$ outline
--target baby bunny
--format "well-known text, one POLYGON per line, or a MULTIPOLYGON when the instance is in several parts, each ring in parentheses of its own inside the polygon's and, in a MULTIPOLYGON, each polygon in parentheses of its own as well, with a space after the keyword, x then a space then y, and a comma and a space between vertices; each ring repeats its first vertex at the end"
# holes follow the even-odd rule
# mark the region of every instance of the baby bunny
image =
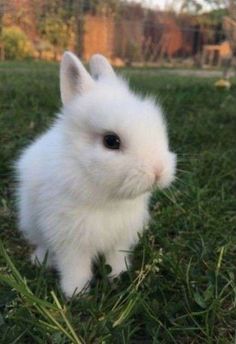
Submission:
POLYGON ((60 87, 63 106, 53 125, 24 151, 17 163, 19 210, 19 227, 28 241, 36 248, 32 259, 42 262, 47 251, 47 264, 55 267, 60 275, 62 289, 67 297, 79 292, 88 284, 92 277, 91 264, 99 253, 104 254, 107 262, 112 268, 112 276, 117 276, 128 267, 128 251, 137 242, 138 234, 142 232, 149 219, 148 204, 151 191, 155 185, 161 188, 168 186, 174 179, 176 160, 175 154, 169 151, 166 127, 160 108, 152 98, 139 96, 132 92, 124 80, 117 76, 106 58, 100 55, 93 55, 90 61, 91 77, 75 54, 66 51, 63 57, 60 70, 60 87))

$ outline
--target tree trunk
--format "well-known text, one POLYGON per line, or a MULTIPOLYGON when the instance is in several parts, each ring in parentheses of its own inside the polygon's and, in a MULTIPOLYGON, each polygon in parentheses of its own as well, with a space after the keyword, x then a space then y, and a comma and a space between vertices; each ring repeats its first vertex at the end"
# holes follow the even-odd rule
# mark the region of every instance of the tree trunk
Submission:
POLYGON ((79 57, 82 58, 83 58, 83 46, 84 28, 84 0, 77 0, 75 4, 76 22, 76 51, 79 57))

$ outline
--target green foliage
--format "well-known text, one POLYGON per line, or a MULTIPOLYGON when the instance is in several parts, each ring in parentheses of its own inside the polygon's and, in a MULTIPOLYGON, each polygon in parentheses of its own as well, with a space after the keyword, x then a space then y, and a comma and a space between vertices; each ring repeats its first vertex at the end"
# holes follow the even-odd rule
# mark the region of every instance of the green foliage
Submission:
POLYGON ((46 1, 36 0, 32 0, 30 5, 31 10, 28 15, 30 20, 34 22, 34 27, 39 37, 37 48, 39 48, 40 52, 53 52, 56 58, 57 53, 60 53, 64 50, 75 45, 76 27, 76 23, 75 19, 76 15, 76 8, 77 0, 70 0, 66 1, 62 0, 54 0, 46 1))
POLYGON ((14 26, 10 27, 7 27, 3 29, 2 37, 3 45, 4 45, 5 57, 8 59, 22 59, 32 57, 33 53, 33 47, 30 41, 27 37, 25 33, 18 27, 14 26))
POLYGON ((41 26, 41 31, 43 35, 44 39, 48 40, 52 45, 56 47, 60 47, 62 50, 66 48, 71 38, 72 33, 68 25, 69 24, 64 22, 62 18, 54 16, 55 17, 51 16, 50 17, 46 17, 44 21, 41 26))
POLYGON ((42 42, 49 43, 54 50, 56 56, 56 52, 61 52, 69 47, 73 46, 75 43, 76 27, 75 16, 76 16, 74 0, 65 2, 61 0, 53 0, 44 4, 44 6, 40 0, 34 0, 34 10, 36 21, 36 26, 42 40, 42 42))
POLYGON ((117 13, 122 5, 122 1, 120 0, 89 0, 82 2, 82 9, 84 10, 85 14, 86 12, 100 14, 112 14, 117 13))
POLYGON ((29 249, 17 230, 14 200, 14 183, 12 163, 22 148, 49 126, 60 106, 58 83, 58 68, 56 64, 28 62, 24 63, 8 63, 0 64, 0 146, 0 227, 4 248, 0 245, 0 322, 1 344, 18 343, 62 344, 81 343, 91 344, 98 343, 111 344, 129 343, 178 344, 182 343, 205 344, 230 344, 234 342, 236 323, 236 280, 235 249, 236 245, 235 188, 235 123, 236 89, 235 78, 231 90, 219 90, 214 87, 214 79, 173 76, 166 71, 154 69, 126 70, 133 87, 143 93, 158 95, 167 114, 171 145, 178 154, 178 177, 173 187, 163 192, 155 191, 150 205, 152 218, 149 228, 140 239, 140 243, 134 251, 131 270, 112 283, 107 276, 108 268, 102 258, 95 268, 95 279, 92 283, 91 290, 87 295, 80 295, 69 301, 65 300, 58 285, 58 276, 52 271, 46 271, 44 264, 39 269, 28 264, 29 249))

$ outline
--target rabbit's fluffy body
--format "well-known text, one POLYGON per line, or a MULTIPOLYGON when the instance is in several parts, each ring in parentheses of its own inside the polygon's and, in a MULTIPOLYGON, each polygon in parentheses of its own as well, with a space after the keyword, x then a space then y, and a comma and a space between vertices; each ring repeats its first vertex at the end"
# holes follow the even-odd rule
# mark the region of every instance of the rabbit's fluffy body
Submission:
POLYGON ((175 155, 169 151, 166 127, 160 109, 151 98, 141 98, 130 91, 126 83, 116 76, 106 60, 100 56, 95 57, 91 67, 98 80, 93 80, 73 54, 66 53, 61 68, 61 88, 63 107, 53 126, 26 149, 21 156, 17 164, 17 171, 19 179, 19 216, 20 228, 29 242, 37 247, 33 256, 42 262, 48 251, 47 263, 56 267, 60 273, 62 289, 70 297, 75 291, 79 292, 91 279, 91 262, 99 253, 103 253, 112 268, 112 275, 118 275, 128 267, 128 252, 135 243, 149 219, 148 202, 151 190, 155 182, 161 187, 168 186, 174 178, 175 166, 175 155), (119 150, 107 149, 103 144, 104 133, 116 133, 121 139, 121 146, 119 150))

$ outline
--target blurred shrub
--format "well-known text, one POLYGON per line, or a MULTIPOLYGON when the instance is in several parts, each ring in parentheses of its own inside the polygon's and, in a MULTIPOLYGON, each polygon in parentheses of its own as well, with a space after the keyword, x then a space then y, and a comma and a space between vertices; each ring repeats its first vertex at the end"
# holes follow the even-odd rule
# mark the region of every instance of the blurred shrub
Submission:
POLYGON ((31 42, 26 35, 19 27, 15 26, 10 26, 12 27, 7 27, 3 29, 2 38, 5 54, 6 59, 23 59, 32 57, 34 54, 34 50, 31 42))
POLYGON ((136 62, 141 60, 141 49, 140 45, 134 42, 128 41, 126 47, 125 51, 126 63, 129 66, 131 66, 133 62, 136 62))
POLYGON ((51 17, 47 17, 42 21, 40 29, 41 29, 41 34, 44 40, 44 41, 48 41, 48 42, 54 50, 55 58, 56 60, 57 53, 60 53, 71 45, 75 40, 75 24, 73 20, 74 19, 69 20, 65 23, 62 18, 55 16, 49 16, 51 17))

